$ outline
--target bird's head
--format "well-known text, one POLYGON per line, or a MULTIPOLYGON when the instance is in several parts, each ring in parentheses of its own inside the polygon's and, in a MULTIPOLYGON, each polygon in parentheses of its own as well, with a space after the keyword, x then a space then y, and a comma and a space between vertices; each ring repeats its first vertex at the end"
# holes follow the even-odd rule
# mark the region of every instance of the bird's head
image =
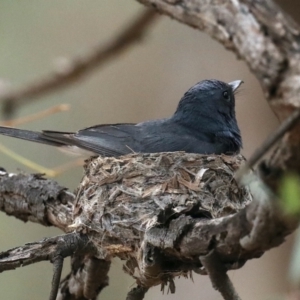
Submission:
MULTIPOLYGON (((224 134, 233 134, 240 140, 240 132, 236 121, 235 112, 235 93, 243 82, 244 81, 238 80, 228 83, 217 80, 203 80, 192 87, 184 94, 179 103, 176 111, 172 119, 180 123, 185 126, 203 133, 213 134, 218 136, 224 134)), ((241 145, 241 140, 236 143, 241 145)))
POLYGON ((238 80, 228 83, 216 80, 203 80, 192 87, 187 91, 181 99, 174 115, 174 118, 180 122, 187 123, 194 127, 198 125, 203 126, 206 120, 211 120, 212 123, 224 125, 224 122, 227 123, 234 119, 235 121, 235 92, 244 81, 238 80))
POLYGON ((210 118, 214 118, 218 119, 220 114, 226 118, 230 117, 234 117, 235 111, 235 92, 244 81, 238 80, 228 83, 216 80, 203 80, 192 87, 187 91, 181 99, 176 110, 175 115, 179 113, 179 115, 192 113, 194 115, 198 114, 199 118, 209 116, 210 118))

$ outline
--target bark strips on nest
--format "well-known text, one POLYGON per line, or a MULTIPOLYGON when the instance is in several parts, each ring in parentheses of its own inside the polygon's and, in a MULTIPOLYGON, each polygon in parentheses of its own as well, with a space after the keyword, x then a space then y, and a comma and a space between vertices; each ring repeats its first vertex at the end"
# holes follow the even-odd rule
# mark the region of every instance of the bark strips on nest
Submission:
POLYGON ((234 173, 244 160, 242 156, 224 156, 188 154, 182 152, 173 153, 145 154, 134 154, 118 158, 98 157, 91 160, 85 166, 86 173, 79 188, 75 204, 73 228, 82 233, 86 233, 98 250, 98 259, 109 259, 114 256, 127 260, 124 270, 137 279, 138 284, 147 287, 167 282, 175 275, 185 274, 189 271, 201 266, 198 254, 194 257, 184 257, 176 247, 184 236, 196 222, 226 216, 241 210, 251 201, 251 196, 246 188, 239 187, 234 179, 234 173), (165 237, 157 236, 156 228, 166 228, 165 237), (160 247, 151 246, 151 240, 159 239, 160 247))
MULTIPOLYGON (((176 202, 176 207, 160 199, 150 205, 157 210, 157 218, 150 214, 151 220, 145 223, 145 214, 133 214, 137 221, 131 229, 127 227, 125 220, 132 224, 127 211, 119 218, 114 218, 108 213, 121 212, 123 208, 132 211, 134 206, 129 206, 126 200, 131 195, 135 200, 136 194, 132 195, 128 186, 126 191, 117 191, 107 203, 108 211, 100 206, 93 212, 94 207, 81 211, 82 201, 77 197, 76 216, 74 223, 68 209, 54 193, 55 208, 62 204, 61 214, 69 216, 56 219, 58 212, 54 208, 49 219, 47 212, 52 200, 43 202, 44 210, 31 209, 31 205, 27 206, 25 214, 14 213, 18 218, 39 222, 44 225, 59 224, 66 232, 70 220, 78 231, 87 232, 97 247, 99 257, 107 257, 115 255, 127 259, 126 270, 133 275, 144 285, 157 284, 159 280, 164 283, 169 282, 171 291, 174 287, 168 272, 159 278, 172 265, 173 274, 185 273, 196 267, 201 266, 198 260, 192 269, 190 262, 198 255, 208 254, 211 248, 215 249, 222 263, 227 261, 230 267, 234 267, 234 259, 241 258, 238 265, 247 259, 258 256, 264 251, 282 243, 286 235, 296 228, 298 220, 292 220, 278 209, 276 200, 273 194, 262 200, 260 195, 249 205, 239 213, 211 220, 197 205, 194 210, 190 208, 196 203, 183 200, 176 202), (141 243, 141 251, 135 251, 139 236, 145 241, 141 243), (102 221, 92 227, 89 218, 102 221), (116 201, 122 194, 121 207, 116 206, 116 201), (149 281, 148 274, 160 275, 149 281), (99 241, 99 230, 104 234, 99 241), (125 239, 127 233, 134 239, 125 239), (124 227, 125 236, 119 233, 124 227), (176 259, 167 261, 166 257, 176 259), (154 226, 160 221, 160 226, 154 226), (113 233, 112 237, 107 233, 113 233)), ((221 0, 210 1, 180 0, 137 0, 155 8, 160 12, 191 26, 207 32, 246 61, 261 84, 271 106, 281 120, 300 107, 299 96, 300 86, 299 41, 300 31, 299 26, 293 22, 270 0, 238 0, 225 2, 221 0)), ((300 133, 298 125, 284 137, 283 142, 279 145, 264 169, 264 181, 276 192, 281 176, 290 170, 300 173, 300 133)), ((60 291, 63 299, 84 299, 85 295, 95 295, 99 292, 97 284, 89 284, 84 269, 80 266, 86 262, 84 258, 74 256, 76 263, 72 264, 72 273, 62 283, 60 291), (93 289, 85 294, 87 284, 93 289)), ((1 209, 11 214, 14 203, 8 197, 13 194, 15 200, 20 199, 25 206, 29 203, 33 193, 26 193, 19 196, 15 191, 25 189, 22 184, 16 189, 11 189, 7 195, 5 185, 1 191, 2 203, 12 202, 8 205, 1 205, 1 209)), ((10 267, 30 263, 30 255, 21 258, 15 257, 13 253, 24 251, 21 247, 1 253, 0 266, 10 267)), ((181 180, 170 180, 170 187, 177 189, 173 184, 192 190, 191 194, 198 192, 190 188, 194 184, 192 176, 192 184, 183 175, 181 180)), ((3 175, 7 183, 18 184, 16 178, 3 175)), ((139 299, 134 289, 127 299, 139 299)), ((85 270, 94 270, 95 260, 87 258, 92 267, 85 270)), ((106 272, 99 287, 104 287, 107 283, 106 272)), ((144 295, 147 288, 138 286, 137 291, 144 295)), ((110 263, 100 259, 96 264, 104 264, 106 269, 110 263)), ((211 215, 220 213, 213 204, 211 215)), ((164 188, 158 187, 158 194, 169 186, 169 181, 164 188)), ((39 260, 48 259, 48 255, 40 255, 39 260)), ((93 184, 89 194, 93 200, 93 184)), ((145 201, 142 193, 137 196, 145 201)), ((21 208, 16 205, 14 210, 21 208)), ((150 188, 149 193, 155 193, 150 188)), ((108 193, 104 188, 103 193, 108 193)))
MULTIPOLYGON (((167 283, 171 292, 175 290, 173 277, 177 275, 188 276, 191 270, 204 275, 201 262, 213 249, 225 270, 239 268, 249 259, 258 257, 265 251, 283 242, 286 235, 296 228, 298 221, 284 215, 274 199, 269 196, 263 200, 259 194, 256 198, 261 200, 250 202, 251 198, 247 190, 238 188, 233 175, 243 161, 241 156, 204 156, 179 152, 158 154, 136 154, 119 158, 94 158, 86 166, 86 174, 78 190, 77 198, 54 183, 37 176, 1 173, 0 179, 2 183, 0 193, 1 209, 10 213, 14 200, 26 208, 27 220, 49 220, 43 225, 60 224, 65 232, 76 231, 67 235, 44 240, 2 252, 0 256, 0 272, 54 257, 59 253, 66 253, 65 245, 73 246, 67 249, 67 253, 73 253, 74 242, 84 245, 83 252, 74 254, 71 273, 61 282, 59 293, 63 299, 88 299, 87 295, 94 294, 108 284, 107 272, 112 257, 117 256, 126 261, 124 270, 138 280, 138 288, 131 291, 133 299, 138 291, 146 292, 149 287, 162 283, 164 287, 167 283), (103 275, 102 282, 92 280, 98 271, 103 275), (42 194, 43 202, 34 200, 42 194), (55 189, 46 190, 44 186, 50 186, 55 189), (61 207, 60 211, 54 208, 61 207)), ((23 220, 23 215, 14 214, 23 220)))

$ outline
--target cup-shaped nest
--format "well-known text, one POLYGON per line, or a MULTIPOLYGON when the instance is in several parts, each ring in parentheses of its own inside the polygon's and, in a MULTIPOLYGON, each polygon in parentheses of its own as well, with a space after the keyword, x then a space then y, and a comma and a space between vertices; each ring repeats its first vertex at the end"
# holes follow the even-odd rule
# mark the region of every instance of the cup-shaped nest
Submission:
POLYGON ((92 240, 99 248, 104 257, 116 255, 120 257, 124 254, 136 251, 143 239, 145 232, 154 226, 167 226, 170 221, 183 216, 188 216, 196 219, 203 218, 210 219, 224 216, 235 213, 245 207, 251 200, 251 196, 247 188, 238 186, 233 175, 245 159, 240 155, 231 156, 221 155, 209 155, 189 154, 182 152, 172 152, 174 153, 132 154, 116 158, 110 157, 99 157, 93 158, 86 162, 85 169, 85 174, 77 193, 77 200, 74 212, 74 223, 72 227, 81 232, 88 232, 92 240))

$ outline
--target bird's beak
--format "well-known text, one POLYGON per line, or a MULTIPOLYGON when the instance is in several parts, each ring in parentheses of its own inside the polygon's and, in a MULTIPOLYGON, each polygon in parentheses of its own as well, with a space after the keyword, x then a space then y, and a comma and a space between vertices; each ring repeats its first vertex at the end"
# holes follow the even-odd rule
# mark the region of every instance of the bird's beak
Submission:
POLYGON ((237 81, 233 81, 227 84, 231 86, 233 92, 234 92, 239 88, 242 83, 245 83, 241 80, 235 80, 237 81))

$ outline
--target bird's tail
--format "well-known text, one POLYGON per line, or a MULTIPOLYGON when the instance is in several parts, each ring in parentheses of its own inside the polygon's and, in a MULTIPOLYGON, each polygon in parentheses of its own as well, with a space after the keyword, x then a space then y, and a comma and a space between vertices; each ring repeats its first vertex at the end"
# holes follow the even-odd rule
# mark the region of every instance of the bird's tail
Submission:
POLYGON ((2 126, 0 126, 0 134, 3 135, 17 138, 30 141, 49 145, 56 146, 63 146, 64 144, 57 141, 53 141, 45 138, 42 132, 39 132, 21 129, 14 128, 2 126))

